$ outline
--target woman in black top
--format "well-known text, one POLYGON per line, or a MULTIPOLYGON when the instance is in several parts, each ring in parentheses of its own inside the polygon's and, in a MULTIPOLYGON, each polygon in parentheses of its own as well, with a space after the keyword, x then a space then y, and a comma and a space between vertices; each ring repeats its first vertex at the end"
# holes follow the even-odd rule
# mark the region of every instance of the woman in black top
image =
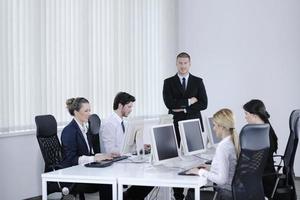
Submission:
MULTIPOLYGON (((245 111, 245 117, 247 122, 251 124, 259 124, 268 123, 270 126, 269 136, 270 140, 270 147, 267 162, 264 170, 264 174, 268 174, 273 173, 275 172, 273 156, 273 154, 277 152, 278 146, 277 137, 269 121, 270 116, 266 109, 265 105, 262 101, 257 99, 253 99, 245 104, 243 107, 245 111)), ((274 176, 263 176, 263 183, 265 195, 266 197, 270 197, 272 193, 272 192, 276 179, 274 176)))

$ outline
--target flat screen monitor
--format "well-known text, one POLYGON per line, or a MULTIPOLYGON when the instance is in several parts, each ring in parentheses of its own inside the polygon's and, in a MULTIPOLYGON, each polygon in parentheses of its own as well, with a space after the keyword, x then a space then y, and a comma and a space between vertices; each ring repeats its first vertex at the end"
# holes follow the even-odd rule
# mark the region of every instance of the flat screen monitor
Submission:
POLYGON ((206 149, 206 145, 203 138, 201 130, 200 120, 198 119, 190 119, 192 120, 188 120, 180 121, 178 122, 181 139, 184 155, 193 155, 201 153, 205 151, 206 149))
POLYGON ((213 129, 213 119, 214 118, 211 117, 207 118, 208 130, 208 134, 209 140, 212 146, 216 146, 221 140, 222 139, 218 138, 216 133, 213 129))
POLYGON ((123 142, 123 146, 121 152, 121 154, 133 153, 136 149, 137 142, 140 142, 137 144, 147 144, 151 143, 150 134, 150 128, 155 125, 158 125, 160 121, 159 117, 155 117, 151 118, 152 117, 145 118, 139 117, 128 121, 128 125, 126 128, 125 133, 125 137, 123 142))
POLYGON ((140 120, 130 121, 129 121, 127 126, 126 127, 125 132, 125 136, 123 142, 123 144, 121 150, 121 154, 125 154, 132 153, 136 150, 136 140, 138 135, 142 134, 144 123, 143 124, 143 119, 138 119, 140 120))
POLYGON ((179 157, 179 154, 177 146, 177 141, 174 126, 173 124, 165 124, 163 125, 153 126, 152 129, 151 133, 152 137, 152 151, 154 162, 154 164, 161 164, 167 162, 168 162, 179 157))

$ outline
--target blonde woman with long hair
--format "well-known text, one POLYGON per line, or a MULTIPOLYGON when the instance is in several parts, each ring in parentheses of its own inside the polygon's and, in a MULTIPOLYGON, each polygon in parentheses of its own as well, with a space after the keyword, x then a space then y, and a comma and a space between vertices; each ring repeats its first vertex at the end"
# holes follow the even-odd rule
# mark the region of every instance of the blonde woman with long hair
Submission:
MULTIPOLYGON (((229 109, 225 108, 220 110, 213 115, 213 128, 217 135, 221 140, 216 149, 216 152, 213 158, 210 170, 208 165, 203 165, 198 168, 194 168, 187 172, 189 174, 194 174, 205 177, 210 181, 216 184, 221 191, 219 197, 231 195, 231 184, 235 170, 238 155, 239 151, 238 138, 235 130, 234 113, 229 109)), ((189 189, 186 199, 190 200, 194 199, 193 190, 189 189)))

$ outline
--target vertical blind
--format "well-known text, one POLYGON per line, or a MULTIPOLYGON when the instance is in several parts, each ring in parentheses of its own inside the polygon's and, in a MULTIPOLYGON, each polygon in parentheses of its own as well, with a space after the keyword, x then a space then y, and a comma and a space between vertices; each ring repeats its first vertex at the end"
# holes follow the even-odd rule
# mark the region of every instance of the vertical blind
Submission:
POLYGON ((80 96, 85 97, 90 101, 93 113, 97 113, 101 117, 107 117, 112 111, 112 104, 114 96, 120 91, 125 91, 135 96, 137 100, 134 108, 133 115, 146 115, 161 114, 166 112, 162 97, 163 80, 175 71, 175 61, 177 46, 177 1, 168 0, 44 0, 0 0, 0 60, 1 66, 0 133, 34 128, 34 116, 42 114, 53 114, 59 123, 65 123, 71 119, 64 105, 67 98, 80 96))

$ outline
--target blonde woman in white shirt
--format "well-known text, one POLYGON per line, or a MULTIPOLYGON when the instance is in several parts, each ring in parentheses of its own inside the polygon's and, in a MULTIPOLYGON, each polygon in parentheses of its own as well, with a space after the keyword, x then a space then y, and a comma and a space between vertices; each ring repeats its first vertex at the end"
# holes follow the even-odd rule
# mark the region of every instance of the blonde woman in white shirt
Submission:
MULTIPOLYGON (((234 117, 233 112, 229 109, 225 108, 220 110, 213 115, 213 128, 216 133, 218 137, 222 139, 216 148, 216 152, 214 157, 210 168, 206 165, 201 166, 201 168, 194 168, 187 172, 189 174, 194 174, 205 177, 210 181, 216 184, 220 188, 221 194, 218 199, 223 199, 222 194, 227 197, 231 195, 231 184, 235 170, 236 165, 237 161, 237 156, 239 151, 237 135, 235 129, 234 117)), ((194 198, 193 190, 189 189, 186 199, 189 200, 195 199, 194 198)))

